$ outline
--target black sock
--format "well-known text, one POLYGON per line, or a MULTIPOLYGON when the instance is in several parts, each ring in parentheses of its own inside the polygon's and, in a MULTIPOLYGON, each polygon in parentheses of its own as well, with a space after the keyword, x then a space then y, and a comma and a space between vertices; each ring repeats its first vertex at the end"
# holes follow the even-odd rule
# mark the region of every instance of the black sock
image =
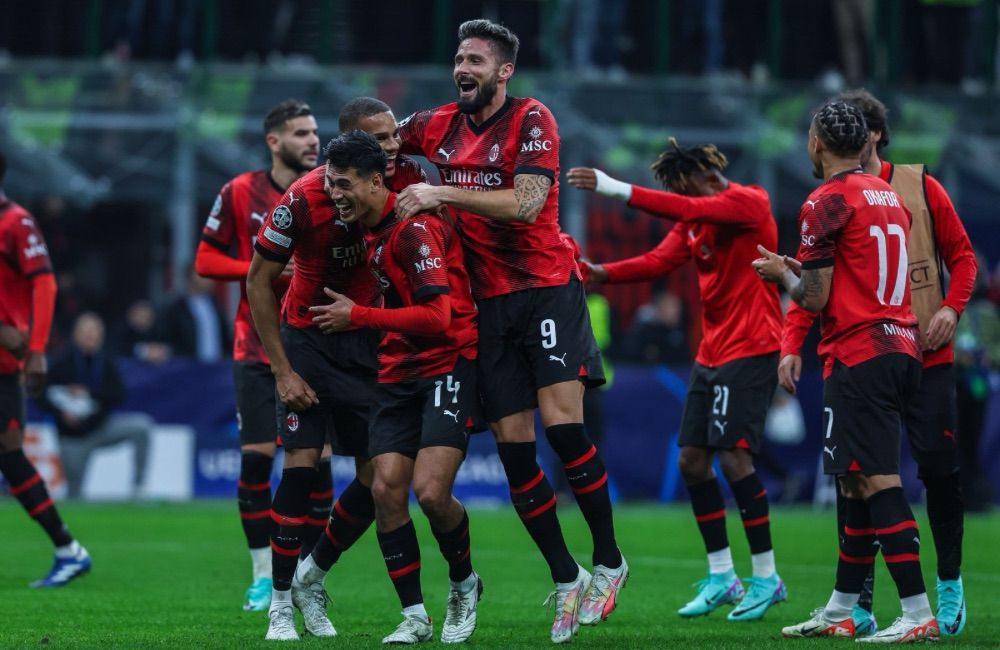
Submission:
POLYGON ((766 490, 756 474, 752 474, 738 481, 729 484, 739 508, 742 521, 752 554, 758 554, 773 550, 769 522, 769 505, 766 490))
POLYGON ((592 560, 594 564, 614 568, 621 567, 622 558, 615 539, 612 509, 607 482, 608 476, 600 455, 585 433, 584 424, 557 424, 546 428, 546 436, 551 446, 563 462, 567 479, 592 534, 594 547, 592 560))
POLYGON ((850 594, 861 593, 865 582, 872 569, 877 551, 875 531, 872 524, 868 505, 864 500, 843 498, 844 524, 839 535, 839 558, 837 568, 835 588, 838 592, 850 594))
POLYGON ((396 590, 403 608, 422 603, 423 601, 420 582, 420 551, 413 522, 411 520, 395 530, 377 533, 378 540, 389 575, 396 590))
POLYGON ((720 486, 718 480, 714 477, 701 483, 687 486, 694 514, 705 545, 706 551, 710 553, 722 550, 729 547, 725 523, 725 508, 720 486))
POLYGON ((878 491, 868 499, 871 521, 875 529, 875 533, 882 550, 883 557, 897 587, 900 599, 926 592, 919 564, 919 532, 910 507, 900 486, 878 491))
POLYGON ((566 583, 574 581, 578 575, 578 565, 567 549, 556 513, 556 498, 550 483, 537 463, 535 442, 519 443, 497 443, 498 453, 510 485, 511 500, 525 527, 548 563, 553 581, 566 583))
POLYGON ((24 454, 21 448, 0 454, 0 471, 4 476, 9 486, 9 491, 19 501, 30 517, 36 520, 46 532, 55 547, 71 544, 74 538, 69 532, 61 519, 52 499, 40 474, 24 454))
POLYGON ((314 561, 321 570, 328 571, 333 564, 338 561, 342 553, 352 546, 364 533, 374 520, 374 503, 370 489, 355 478, 344 490, 333 506, 328 525, 314 547, 312 554, 314 561))
POLYGON ((275 494, 272 505, 272 518, 275 525, 271 540, 272 556, 272 576, 274 589, 281 591, 290 589, 292 579, 300 553, 302 531, 308 506, 308 496, 315 479, 316 470, 311 467, 284 468, 281 481, 275 494))
POLYGON ((244 451, 241 456, 241 465, 237 491, 239 512, 243 528, 249 549, 263 548, 269 546, 272 529, 270 479, 273 457, 254 451, 244 451))
POLYGON ((325 458, 320 460, 317 466, 317 475, 309 495, 309 509, 306 515, 305 524, 302 530, 302 542, 301 555, 303 559, 311 553, 318 539, 326 527, 330 516, 333 499, 333 487, 330 458, 325 458))
MULTIPOLYGON (((844 537, 845 533, 847 500, 841 492, 838 484, 836 494, 837 530, 837 537, 840 550, 843 551, 845 541, 844 537)), ((868 612, 872 613, 872 607, 874 580, 874 560, 869 566, 860 594, 857 605, 868 612)), ((864 518, 870 524, 866 526, 854 525, 855 529, 871 528, 870 521, 870 515, 866 507, 864 518)), ((877 554, 877 545, 874 549, 874 553, 877 554)), ((871 532, 874 536, 874 528, 871 532)))
POLYGON ((441 553, 448 563, 449 567, 449 579, 454 582, 459 582, 469 577, 472 571, 469 520, 467 512, 463 512, 462 520, 453 530, 445 532, 438 531, 432 527, 432 531, 438 542, 441 553))
POLYGON ((926 487, 926 504, 928 516, 938 560, 938 577, 942 580, 954 580, 959 579, 962 555, 962 544, 964 533, 964 502, 959 471, 942 477, 926 476, 922 479, 926 487))

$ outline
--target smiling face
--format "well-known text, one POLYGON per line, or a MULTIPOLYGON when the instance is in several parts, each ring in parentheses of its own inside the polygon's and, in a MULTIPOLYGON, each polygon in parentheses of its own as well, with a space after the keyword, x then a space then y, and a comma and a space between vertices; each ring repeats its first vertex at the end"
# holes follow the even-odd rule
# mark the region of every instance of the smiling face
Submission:
POLYGON ((367 177, 361 176, 355 168, 340 168, 327 163, 324 181, 324 189, 336 208, 341 221, 348 223, 359 221, 364 225, 373 225, 380 215, 378 201, 383 182, 382 175, 376 172, 367 177))
POLYGON ((499 86, 506 83, 513 72, 513 64, 499 62, 488 40, 472 37, 461 42, 455 55, 453 76, 458 92, 457 106, 461 112, 474 115, 490 104, 497 94, 499 86))
POLYGON ((396 167, 395 162, 401 146, 401 139, 394 115, 390 110, 363 118, 357 122, 357 127, 373 136, 386 155, 387 160, 385 178, 388 179, 393 177, 396 167))

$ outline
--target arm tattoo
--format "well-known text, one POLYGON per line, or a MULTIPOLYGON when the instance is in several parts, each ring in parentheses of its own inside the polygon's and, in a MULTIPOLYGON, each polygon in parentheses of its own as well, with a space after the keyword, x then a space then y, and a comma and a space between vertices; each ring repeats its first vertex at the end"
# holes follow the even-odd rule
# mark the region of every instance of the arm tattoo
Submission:
POLYGON ((811 298, 821 297, 823 293, 823 280, 820 273, 820 269, 803 269, 798 283, 791 287, 789 293, 791 298, 801 306, 804 302, 811 298))
POLYGON ((552 181, 548 177, 534 174, 518 174, 514 180, 514 195, 518 205, 517 221, 532 222, 540 212, 546 200, 552 181))

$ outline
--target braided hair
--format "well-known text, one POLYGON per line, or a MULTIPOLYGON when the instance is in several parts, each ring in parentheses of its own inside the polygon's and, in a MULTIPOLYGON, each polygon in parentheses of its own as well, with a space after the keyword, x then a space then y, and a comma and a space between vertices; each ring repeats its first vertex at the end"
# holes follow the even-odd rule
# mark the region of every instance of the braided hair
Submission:
POLYGON ((835 154, 844 156, 859 153, 866 146, 868 139, 868 127, 861 109, 853 104, 841 101, 831 101, 824 105, 814 114, 812 122, 817 135, 827 148, 835 154))
POLYGON ((727 167, 728 161, 725 155, 720 152, 714 144, 706 144, 688 148, 681 148, 675 137, 669 137, 670 148, 665 150, 651 166, 655 178, 666 188, 685 193, 690 189, 690 178, 696 172, 714 170, 722 171, 727 167))

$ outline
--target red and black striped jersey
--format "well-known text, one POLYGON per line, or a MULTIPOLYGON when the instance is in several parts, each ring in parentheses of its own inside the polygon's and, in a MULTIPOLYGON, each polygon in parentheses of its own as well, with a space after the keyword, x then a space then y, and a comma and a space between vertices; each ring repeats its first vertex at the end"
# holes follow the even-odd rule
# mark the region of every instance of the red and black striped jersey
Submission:
POLYGON ((821 345, 830 355, 825 371, 829 372, 835 359, 851 367, 877 356, 900 352, 921 360, 916 316, 911 309, 907 259, 907 242, 911 217, 898 195, 887 183, 858 169, 834 175, 812 192, 799 211, 800 244, 797 256, 805 270, 834 266, 828 302, 822 311, 821 345))
POLYGON ((357 304, 370 307, 378 302, 374 279, 366 264, 363 235, 357 223, 345 223, 339 219, 337 210, 324 189, 325 167, 321 166, 309 172, 291 185, 276 206, 265 219, 256 237, 255 250, 267 259, 284 263, 291 259, 293 263, 292 277, 282 305, 283 318, 291 325, 300 328, 314 327, 309 307, 331 302, 322 289, 327 287, 350 298, 357 304))
MULTIPOLYGON (((32 277, 53 271, 47 247, 43 236, 31 214, 20 205, 8 199, 0 191, 0 324, 12 326, 24 332, 29 331, 32 306, 32 277)), ((0 373, 13 373, 20 368, 21 362, 5 349, 0 347, 0 373)))
POLYGON ((657 279, 692 259, 697 270, 702 306, 702 337, 696 357, 699 364, 715 367, 736 359, 778 351, 781 326, 781 310, 776 286, 760 281, 750 263, 759 256, 756 246, 760 244, 772 250, 777 247, 777 226, 771 213, 768 194, 763 188, 755 185, 743 185, 730 181, 727 188, 710 196, 689 196, 633 185, 629 206, 679 221, 659 245, 645 254, 624 260, 603 264, 611 282, 630 282, 657 279))
POLYGON ((388 330, 384 332, 379 347, 379 382, 396 383, 453 371, 459 355, 475 360, 477 342, 476 309, 470 290, 469 277, 465 269, 461 245, 455 228, 435 214, 420 214, 405 220, 399 218, 394 212, 395 194, 389 194, 382 220, 365 235, 369 263, 383 297, 385 309, 395 309, 417 305, 436 295, 447 294, 450 302, 450 323, 443 333, 420 335, 388 330))
MULTIPOLYGON (((252 257, 254 238, 270 211, 281 198, 283 191, 273 180, 268 170, 256 170, 240 174, 223 186, 215 200, 202 231, 201 239, 236 260, 249 262, 252 257)), ((238 360, 251 360, 268 364, 269 360, 254 326, 246 290, 245 278, 240 281, 240 300, 234 320, 234 336, 233 359, 238 360)), ((278 293, 279 301, 283 294, 278 293)))
POLYGON ((533 174, 548 177, 552 182, 542 208, 534 222, 503 221, 456 209, 459 230, 467 253, 466 258, 474 295, 479 300, 525 289, 566 284, 577 266, 561 240, 558 215, 560 141, 556 121, 548 109, 536 99, 508 97, 502 108, 479 126, 454 103, 414 114, 399 124, 404 152, 424 155, 437 167, 443 184, 467 190, 480 191, 511 190, 514 186, 514 176, 521 174, 533 174))
POLYGON ((401 191, 410 185, 420 183, 426 183, 428 180, 426 174, 418 162, 412 158, 404 155, 397 155, 395 163, 395 171, 392 177, 386 180, 386 186, 391 190, 395 192, 401 191))

